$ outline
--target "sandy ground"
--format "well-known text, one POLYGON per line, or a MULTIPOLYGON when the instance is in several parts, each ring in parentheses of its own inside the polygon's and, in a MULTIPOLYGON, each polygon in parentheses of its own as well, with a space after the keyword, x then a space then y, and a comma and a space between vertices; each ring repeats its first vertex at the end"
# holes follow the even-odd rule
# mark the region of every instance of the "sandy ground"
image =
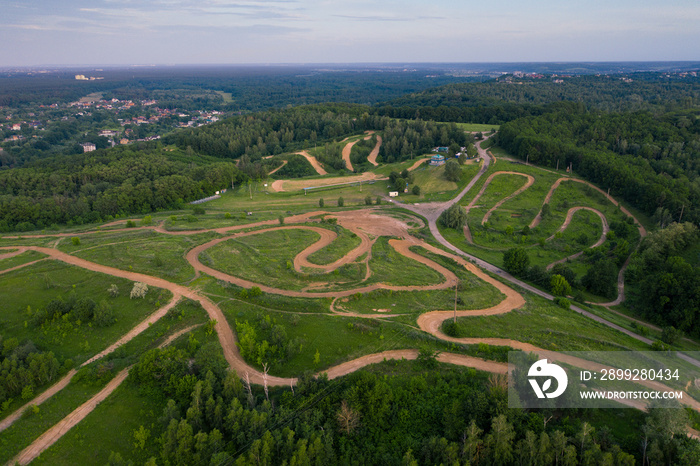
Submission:
MULTIPOLYGON (((408 225, 400 220, 366 210, 333 213, 339 224, 361 236, 363 242, 344 258, 331 265, 336 267, 353 256, 358 257, 371 249, 372 238, 383 235, 395 237, 388 242, 396 251, 437 271, 445 277, 444 283, 427 286, 390 286, 376 284, 341 292, 321 293, 281 290, 233 277, 202 265, 198 259, 200 253, 220 242, 232 238, 285 228, 301 228, 319 232, 321 239, 303 251, 295 261, 301 267, 309 266, 308 255, 332 243, 335 234, 331 231, 305 225, 275 227, 264 230, 240 233, 214 240, 194 248, 187 253, 186 258, 196 270, 207 273, 217 278, 245 287, 258 286, 265 292, 297 297, 341 297, 382 288, 400 291, 451 288, 458 278, 449 270, 429 259, 410 251, 410 246, 417 246, 452 259, 480 278, 498 289, 504 296, 503 300, 490 308, 478 310, 456 310, 456 316, 471 316, 503 314, 524 305, 525 300, 517 291, 487 274, 461 257, 432 246, 408 235, 408 225)), ((148 318, 156 318, 165 308, 171 308, 181 296, 198 301, 216 323, 216 329, 227 363, 243 378, 249 378, 251 383, 284 386, 296 384, 296 379, 270 376, 266 377, 243 360, 236 346, 236 338, 220 308, 208 298, 199 294, 194 290, 159 278, 122 270, 90 262, 51 248, 27 246, 21 250, 35 250, 58 260, 93 271, 116 276, 170 290, 175 296, 170 303, 148 318)), ((454 310, 438 310, 422 314, 417 321, 421 329, 443 340, 469 344, 480 343, 510 346, 517 349, 536 352, 549 358, 583 368, 599 370, 602 365, 543 350, 532 345, 514 340, 497 338, 451 338, 440 331, 441 323, 455 315, 454 310)), ((16 458, 21 464, 25 464, 58 439, 115 389, 128 374, 127 368, 99 393, 43 435, 16 458)), ((396 350, 364 356, 325 370, 331 378, 342 376, 367 365, 387 359, 416 359, 418 350, 396 350)), ((443 353, 437 358, 441 361, 499 373, 507 372, 507 365, 450 353, 443 353)), ((69 374, 26 406, 36 405, 42 395, 50 396, 70 381, 69 374)), ((247 225, 241 225, 211 230, 222 233, 253 226, 271 226, 278 221, 266 221, 247 225)), ((304 222, 323 212, 314 212, 285 219, 285 223, 304 222)), ((138 334, 138 328, 147 323, 147 319, 109 348, 114 349, 130 335, 138 334)), ((700 410, 700 405, 688 397, 688 405, 700 410)), ((157 230, 169 234, 190 234, 193 232, 166 232, 157 230)), ((646 385, 661 389, 661 385, 650 382, 646 385)), ((0 249, 19 249, 18 245, 0 249)), ((548 199, 556 187, 552 186, 548 199)), ((331 180, 316 180, 327 183, 331 180)))
POLYGON ((278 180, 272 183, 271 187, 271 191, 276 192, 295 191, 310 187, 326 186, 335 185, 343 183, 362 182, 384 180, 388 178, 369 172, 365 172, 360 175, 338 177, 309 180, 300 179, 290 180, 278 180))

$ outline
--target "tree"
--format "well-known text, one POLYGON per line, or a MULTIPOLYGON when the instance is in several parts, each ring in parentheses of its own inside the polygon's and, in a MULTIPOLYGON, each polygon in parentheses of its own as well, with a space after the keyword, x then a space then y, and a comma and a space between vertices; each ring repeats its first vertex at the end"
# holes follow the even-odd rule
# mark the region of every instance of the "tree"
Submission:
POLYGON ((492 420, 492 427, 491 432, 487 437, 486 443, 489 448, 494 465, 502 465, 511 464, 513 457, 513 451, 512 443, 515 437, 515 433, 512 425, 508 423, 505 415, 499 415, 492 420))
POLYGON ((359 426, 360 415, 358 411, 355 410, 348 406, 347 402, 344 399, 341 403, 340 408, 336 415, 340 430, 346 434, 352 434, 359 426))
POLYGON ((518 248, 511 248, 504 253, 503 264, 505 270, 514 275, 522 275, 528 269, 529 263, 529 257, 525 249, 520 247, 518 248))
POLYGON ((462 208, 459 204, 455 203, 451 207, 444 211, 442 213, 439 218, 440 222, 445 226, 449 228, 459 229, 458 230, 463 228, 467 221, 467 215, 466 210, 462 208))
POLYGON ((446 163, 445 168, 445 177, 448 181, 457 182, 461 179, 461 169, 459 163, 453 159, 451 159, 446 163))
POLYGON ((341 197, 339 197, 337 203, 338 207, 343 207, 344 205, 344 199, 341 195, 341 197))
POLYGON ((142 282, 136 282, 133 287, 131 291, 130 296, 131 299, 138 298, 145 298, 146 295, 148 291, 148 288, 146 284, 142 282))
POLYGON ((572 293, 571 287, 567 281, 562 275, 555 274, 551 277, 550 286, 551 292, 556 296, 566 296, 572 293))
POLYGON ((323 208, 325 204, 324 199, 322 198, 320 198, 318 202, 319 206, 319 207, 323 208))
POLYGON ((133 436, 135 441, 134 446, 135 448, 143 450, 150 435, 150 430, 146 429, 142 424, 138 430, 133 431, 133 436))

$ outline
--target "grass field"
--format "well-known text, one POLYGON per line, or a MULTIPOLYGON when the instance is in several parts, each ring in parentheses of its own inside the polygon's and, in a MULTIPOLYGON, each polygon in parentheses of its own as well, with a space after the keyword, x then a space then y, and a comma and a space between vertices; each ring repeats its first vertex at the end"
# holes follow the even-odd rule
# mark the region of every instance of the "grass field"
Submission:
POLYGON ((47 257, 45 255, 35 251, 26 251, 14 257, 0 259, 0 271, 7 270, 14 267, 34 261, 47 257))
POLYGON ((649 346, 572 311, 563 309, 544 299, 528 295, 527 303, 524 307, 503 315, 458 318, 458 337, 489 337, 508 338, 535 345, 544 349, 562 351, 579 351, 648 350, 649 346))
POLYGON ((172 295, 167 291, 150 288, 146 299, 128 299, 134 282, 87 271, 55 261, 45 261, 5 274, 0 282, 0 299, 3 311, 0 315, 0 327, 5 338, 16 337, 20 342, 31 339, 40 350, 53 351, 60 363, 69 358, 78 364, 105 348, 162 305, 166 304, 172 295), (104 300, 113 311, 117 321, 110 326, 101 328, 88 323, 81 323, 64 319, 46 323, 37 329, 31 322, 37 311, 46 307, 50 301, 59 297, 65 300, 87 297, 98 303, 104 300), (120 292, 118 297, 112 298, 107 291, 111 284, 116 284, 120 292))

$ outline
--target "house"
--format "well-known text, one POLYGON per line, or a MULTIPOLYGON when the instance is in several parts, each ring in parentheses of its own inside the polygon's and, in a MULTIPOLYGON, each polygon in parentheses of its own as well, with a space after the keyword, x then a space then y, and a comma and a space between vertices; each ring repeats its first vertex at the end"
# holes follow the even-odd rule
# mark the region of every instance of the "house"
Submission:
POLYGON ((445 157, 442 155, 437 154, 432 156, 429 163, 433 166, 439 166, 445 164, 445 157))
POLYGON ((96 148, 95 144, 91 143, 85 143, 81 144, 84 153, 94 151, 96 150, 96 148))

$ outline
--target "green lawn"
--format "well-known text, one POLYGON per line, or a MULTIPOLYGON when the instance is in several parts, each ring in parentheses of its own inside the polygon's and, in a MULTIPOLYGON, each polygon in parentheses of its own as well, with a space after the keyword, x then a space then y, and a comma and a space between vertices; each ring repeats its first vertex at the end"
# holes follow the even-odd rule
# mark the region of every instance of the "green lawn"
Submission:
MULTIPOLYGON (((45 255, 35 251, 26 251, 18 255, 4 259, 0 259, 0 271, 5 270, 24 264, 41 259, 46 257, 45 255)), ((2 250, 0 254, 10 251, 6 251, 2 250)))

